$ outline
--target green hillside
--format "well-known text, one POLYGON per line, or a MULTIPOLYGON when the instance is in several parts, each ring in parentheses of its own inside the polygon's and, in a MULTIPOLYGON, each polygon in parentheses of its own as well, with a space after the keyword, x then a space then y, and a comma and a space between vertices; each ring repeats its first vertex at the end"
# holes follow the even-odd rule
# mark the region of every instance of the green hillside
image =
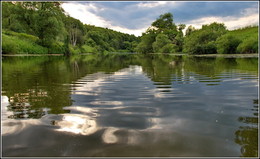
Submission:
POLYGON ((246 27, 234 30, 229 31, 227 34, 231 35, 243 41, 243 40, 251 37, 254 36, 258 37, 258 26, 250 26, 246 27))
POLYGON ((241 42, 237 47, 237 52, 240 53, 258 53, 258 26, 248 26, 250 27, 240 28, 242 29, 233 30, 227 33, 227 34, 232 36, 241 41, 241 42))

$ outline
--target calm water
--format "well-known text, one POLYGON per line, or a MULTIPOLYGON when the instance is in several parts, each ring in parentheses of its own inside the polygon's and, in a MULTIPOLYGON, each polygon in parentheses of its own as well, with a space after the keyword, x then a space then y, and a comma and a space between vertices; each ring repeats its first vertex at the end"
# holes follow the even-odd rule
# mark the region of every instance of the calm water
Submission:
POLYGON ((135 54, 131 55, 114 55, 87 55, 69 58, 61 57, 3 57, 2 66, 2 124, 3 156, 98 156, 104 157, 109 156, 170 156, 175 157, 179 156, 188 157, 205 156, 209 157, 214 156, 258 156, 258 58, 204 58, 181 57, 161 55, 151 55, 147 56, 135 54))

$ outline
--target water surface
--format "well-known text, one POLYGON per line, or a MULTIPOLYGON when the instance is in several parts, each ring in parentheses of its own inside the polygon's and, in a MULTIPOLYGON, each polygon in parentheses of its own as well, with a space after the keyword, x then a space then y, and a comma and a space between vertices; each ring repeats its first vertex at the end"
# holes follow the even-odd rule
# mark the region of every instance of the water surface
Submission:
POLYGON ((226 58, 220 57, 214 58, 198 57, 172 56, 164 55, 114 54, 112 55, 87 55, 68 58, 62 57, 3 57, 2 66, 2 122, 3 156, 31 156, 38 157, 42 156, 93 157, 123 156, 128 157, 134 156, 139 157, 147 156, 188 157, 199 157, 203 156, 210 157, 217 156, 221 157, 258 156, 258 58, 226 58))

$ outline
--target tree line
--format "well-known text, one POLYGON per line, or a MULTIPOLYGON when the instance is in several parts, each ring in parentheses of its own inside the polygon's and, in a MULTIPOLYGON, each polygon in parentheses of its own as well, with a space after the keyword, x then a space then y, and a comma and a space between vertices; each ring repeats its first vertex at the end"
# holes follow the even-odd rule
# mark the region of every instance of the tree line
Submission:
POLYGON ((210 24, 202 25, 202 29, 195 29, 192 25, 188 26, 185 32, 185 37, 183 34, 183 29, 186 27, 185 24, 179 24, 177 27, 173 20, 173 16, 170 12, 162 15, 151 24, 151 25, 141 37, 141 41, 138 45, 136 49, 137 52, 148 53, 176 53, 199 54, 225 54, 248 53, 258 53, 258 26, 250 26, 231 31, 227 30, 226 26, 222 23, 214 22, 210 24))
POLYGON ((140 37, 119 32, 109 29, 84 24, 80 21, 67 15, 61 6, 62 2, 2 2, 2 23, 3 33, 2 37, 3 41, 2 52, 5 53, 62 53, 66 55, 84 53, 126 52, 151 53, 176 53, 199 54, 213 54, 254 53, 258 53, 258 26, 254 26, 231 31, 227 30, 226 26, 222 23, 215 22, 207 25, 203 25, 201 29, 196 29, 192 26, 188 26, 184 34, 185 24, 175 25, 172 13, 167 13, 160 15, 140 37))
MULTIPOLYGON (((40 51, 50 53, 59 53, 70 54, 87 53, 110 52, 133 52, 133 48, 137 45, 138 38, 136 36, 122 33, 108 29, 84 24, 80 21, 67 15, 61 6, 62 2, 2 2, 2 10, 3 44, 3 53, 10 53, 7 51, 12 51, 16 54, 15 50, 10 50, 10 45, 15 45, 14 41, 17 40, 17 43, 21 43, 18 39, 14 39, 14 36, 24 40, 25 39, 31 43, 21 44, 34 46, 28 46, 28 49, 38 47, 35 52, 40 51)), ((18 46, 22 48, 27 46, 18 46)), ((20 50, 25 51, 29 49, 20 50)))

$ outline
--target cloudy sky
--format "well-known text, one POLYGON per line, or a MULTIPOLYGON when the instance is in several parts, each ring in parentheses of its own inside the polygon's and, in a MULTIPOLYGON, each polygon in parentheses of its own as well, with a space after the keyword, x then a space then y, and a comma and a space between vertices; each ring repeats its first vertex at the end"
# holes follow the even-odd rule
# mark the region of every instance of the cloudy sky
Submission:
POLYGON ((162 14, 169 12, 173 14, 175 24, 186 24, 186 27, 192 25, 196 28, 200 28, 204 24, 208 24, 212 22, 224 22, 228 29, 234 29, 250 25, 258 25, 259 21, 259 17, 258 2, 254 1, 220 2, 206 2, 200 1, 196 2, 190 1, 130 1, 111 1, 107 2, 101 1, 97 2, 93 1, 72 1, 70 2, 64 2, 62 5, 63 8, 70 16, 80 20, 85 24, 89 24, 101 27, 109 28, 118 31, 131 34, 135 34, 137 36, 141 35, 151 24, 157 18, 162 14))

